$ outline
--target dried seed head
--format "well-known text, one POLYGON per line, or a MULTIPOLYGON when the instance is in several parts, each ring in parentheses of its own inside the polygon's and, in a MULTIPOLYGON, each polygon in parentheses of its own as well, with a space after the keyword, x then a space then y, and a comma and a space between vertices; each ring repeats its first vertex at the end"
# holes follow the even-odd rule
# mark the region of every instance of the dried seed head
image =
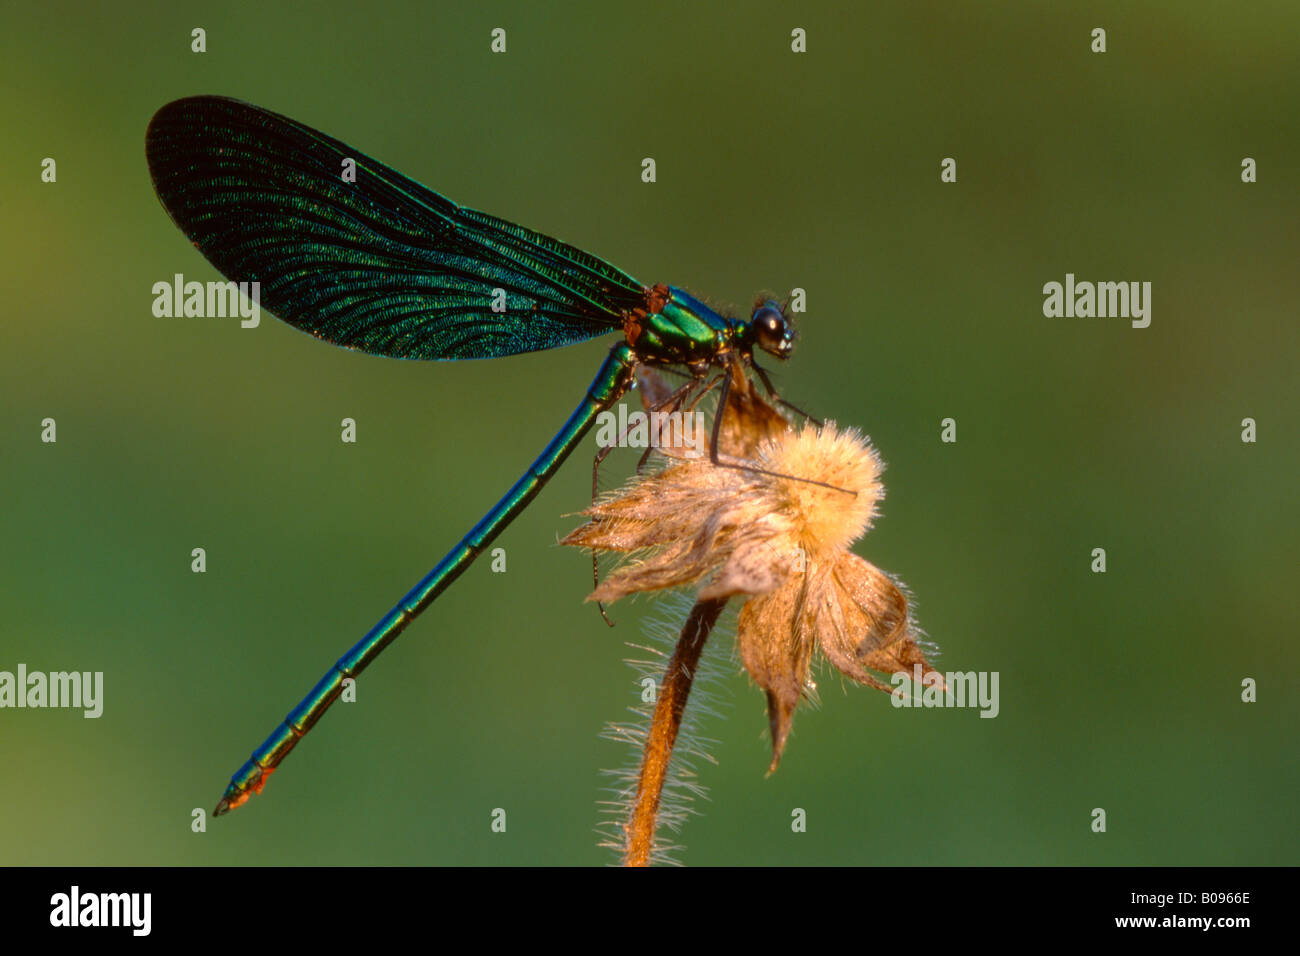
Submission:
POLYGON ((870 527, 884 491, 879 479, 883 465, 868 441, 855 430, 807 424, 797 430, 746 384, 732 390, 721 432, 723 453, 744 456, 754 468, 714 466, 707 458, 675 461, 659 473, 635 477, 622 491, 585 511, 590 521, 567 536, 563 543, 601 550, 635 553, 588 597, 608 602, 629 594, 702 582, 699 601, 745 596, 737 627, 737 642, 745 669, 766 692, 773 747, 772 770, 778 765, 796 708, 809 678, 812 656, 816 647, 846 677, 887 692, 892 689, 870 672, 911 674, 914 664, 929 672, 902 585, 848 549, 870 527))

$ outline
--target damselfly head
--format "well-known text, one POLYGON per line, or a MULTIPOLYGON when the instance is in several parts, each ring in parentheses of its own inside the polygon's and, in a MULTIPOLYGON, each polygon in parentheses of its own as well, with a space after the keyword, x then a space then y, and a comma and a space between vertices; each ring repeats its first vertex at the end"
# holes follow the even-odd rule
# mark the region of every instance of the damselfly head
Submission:
POLYGON ((769 299, 757 303, 750 319, 749 328, 754 344, 766 352, 784 360, 791 354, 796 336, 793 320, 782 306, 773 300, 769 299))

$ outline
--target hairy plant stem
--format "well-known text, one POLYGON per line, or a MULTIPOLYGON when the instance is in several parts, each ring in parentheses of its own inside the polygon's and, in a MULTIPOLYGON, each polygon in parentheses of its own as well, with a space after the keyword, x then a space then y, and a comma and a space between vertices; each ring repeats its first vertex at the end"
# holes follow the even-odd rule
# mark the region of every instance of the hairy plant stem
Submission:
POLYGON ((691 609, 661 683, 649 732, 647 736, 632 814, 624 828, 627 837, 624 866, 649 866, 664 783, 697 667, 705 644, 727 601, 722 598, 698 601, 691 609))

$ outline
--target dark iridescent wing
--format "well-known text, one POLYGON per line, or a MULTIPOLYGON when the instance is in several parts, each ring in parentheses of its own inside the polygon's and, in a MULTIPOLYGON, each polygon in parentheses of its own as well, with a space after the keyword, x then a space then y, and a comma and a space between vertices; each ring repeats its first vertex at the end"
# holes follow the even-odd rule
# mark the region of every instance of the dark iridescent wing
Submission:
POLYGON ((290 324, 332 343, 378 355, 422 359, 481 358, 545 349, 588 339, 621 326, 621 313, 644 302, 642 285, 597 257, 493 216, 463 208, 341 142, 283 116, 230 98, 203 96, 174 101, 156 112, 146 134, 146 151, 155 190, 176 224, 229 280, 260 282, 260 305, 290 324), (344 182, 344 158, 356 160, 356 182, 344 182), (505 312, 492 309, 496 289, 505 290, 505 312))

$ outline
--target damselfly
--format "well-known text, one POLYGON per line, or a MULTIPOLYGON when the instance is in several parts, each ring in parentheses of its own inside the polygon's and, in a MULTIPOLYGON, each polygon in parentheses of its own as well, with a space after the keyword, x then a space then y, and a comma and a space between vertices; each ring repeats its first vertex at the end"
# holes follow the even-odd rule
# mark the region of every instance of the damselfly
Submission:
MULTIPOLYGON (((718 385, 718 409, 725 409, 733 383, 752 370, 772 392, 766 373, 753 361, 756 349, 784 359, 794 347, 794 325, 777 302, 761 299, 747 319, 723 316, 676 286, 642 284, 595 256, 501 219, 457 205, 343 143, 281 115, 229 98, 202 96, 173 101, 155 114, 147 130, 146 151, 155 190, 172 219, 216 268, 232 281, 260 283, 260 305, 289 324, 333 344, 381 356, 433 360, 497 357, 573 344, 608 332, 620 335, 573 414, 514 486, 416 586, 340 659, 234 775, 215 811, 218 816, 246 802, 340 695, 344 680, 358 675, 472 563, 537 494, 597 419, 631 388, 639 365, 684 371, 687 382, 670 397, 674 405, 718 385)), ((756 468, 718 458, 720 412, 714 416, 710 456, 720 466, 756 468)))

